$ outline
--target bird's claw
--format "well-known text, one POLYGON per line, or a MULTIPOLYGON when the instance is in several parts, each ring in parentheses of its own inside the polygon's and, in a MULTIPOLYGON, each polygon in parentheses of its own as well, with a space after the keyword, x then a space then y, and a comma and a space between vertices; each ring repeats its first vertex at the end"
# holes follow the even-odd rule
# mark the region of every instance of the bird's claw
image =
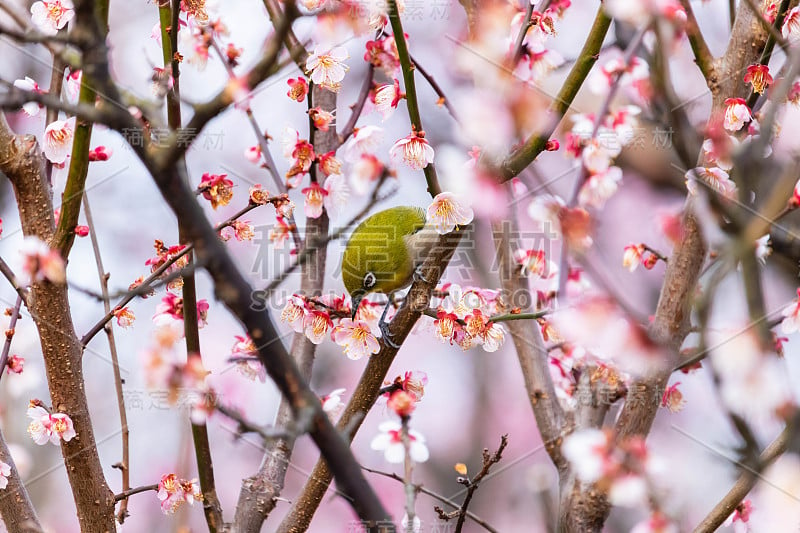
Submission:
POLYGON ((422 265, 415 267, 413 274, 413 280, 417 281, 421 281, 425 283, 429 283, 429 282, 424 276, 422 273, 422 265))
POLYGON ((391 340, 393 336, 389 328, 389 323, 384 321, 379 322, 379 327, 384 343, 393 348, 398 349, 400 348, 400 345, 391 340))

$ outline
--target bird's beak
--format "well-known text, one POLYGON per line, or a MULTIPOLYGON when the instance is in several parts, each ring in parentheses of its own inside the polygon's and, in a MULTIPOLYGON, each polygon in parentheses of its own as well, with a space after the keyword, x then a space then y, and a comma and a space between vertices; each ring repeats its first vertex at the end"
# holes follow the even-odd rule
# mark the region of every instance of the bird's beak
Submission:
POLYGON ((360 305, 360 303, 364 296, 364 293, 359 291, 354 293, 351 297, 352 313, 352 319, 354 320, 360 305))

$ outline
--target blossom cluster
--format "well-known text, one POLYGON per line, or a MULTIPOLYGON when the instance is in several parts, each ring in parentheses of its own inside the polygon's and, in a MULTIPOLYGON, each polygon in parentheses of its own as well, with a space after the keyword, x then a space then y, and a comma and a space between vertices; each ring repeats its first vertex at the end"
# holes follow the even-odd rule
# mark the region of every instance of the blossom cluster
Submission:
POLYGON ((178 478, 173 472, 162 476, 157 487, 157 497, 161 502, 161 508, 164 514, 172 514, 184 503, 191 505, 196 501, 202 501, 203 497, 197 480, 187 480, 178 478))

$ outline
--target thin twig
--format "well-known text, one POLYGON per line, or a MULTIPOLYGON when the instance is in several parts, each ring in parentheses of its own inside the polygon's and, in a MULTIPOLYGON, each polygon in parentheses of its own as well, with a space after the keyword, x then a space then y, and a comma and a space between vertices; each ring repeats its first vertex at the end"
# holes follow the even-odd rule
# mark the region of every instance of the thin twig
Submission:
MULTIPOLYGON (((120 420, 122 452, 122 459, 119 467, 122 479, 122 491, 124 492, 130 489, 129 431, 125 406, 123 388, 118 356, 113 328, 110 321, 105 329, 107 335, 113 370, 115 390, 120 420)), ((101 256, 96 230, 89 203, 88 197, 84 193, 83 198, 84 215, 86 219, 98 273, 105 313, 111 312, 108 286, 109 275, 105 271, 101 256)), ((122 525, 127 515, 127 499, 123 499, 117 513, 117 521, 122 525)))
POLYGON ((357 122, 361 115, 372 86, 375 68, 371 62, 368 67, 367 74, 357 99, 355 103, 352 107, 352 112, 347 122, 342 130, 339 134, 339 141, 340 145, 345 143, 355 130, 357 122))
MULTIPOLYGON (((388 0, 389 17, 395 41, 396 47, 405 85, 407 108, 413 132, 419 134, 424 131, 421 119, 414 77, 415 66, 410 59, 409 52, 398 9, 396 0, 388 0)), ((426 178, 428 192, 432 198, 442 192, 433 162, 422 168, 426 178)))
POLYGON ((502 459, 502 454, 508 443, 508 435, 501 435, 501 442, 495 453, 490 455, 488 449, 484 448, 482 457, 483 461, 482 467, 478 474, 471 480, 466 479, 467 493, 463 502, 459 510, 458 519, 456 525, 455 533, 461 533, 467 514, 468 507, 473 497, 481 482, 489 472, 492 467, 502 459))
POLYGON ((456 122, 460 124, 460 119, 454 107, 444 93, 444 91, 432 75, 409 53, 409 57, 411 61, 415 66, 416 70, 420 73, 439 97, 439 102, 436 103, 443 105, 448 111, 456 122))
POLYGON ((406 529, 406 533, 414 533, 414 527, 416 492, 413 482, 413 470, 414 462, 411 456, 411 439, 409 433, 409 416, 403 416, 401 424, 401 441, 405 451, 404 462, 404 486, 406 498, 405 507, 407 524, 406 529))
POLYGON ((18 296, 10 318, 9 326, 5 334, 5 339, 2 351, 0 355, 0 379, 4 373, 5 375, 9 356, 11 343, 14 336, 16 324, 20 316, 20 311, 22 303, 22 298, 18 296))
MULTIPOLYGON (((215 405, 215 409, 225 416, 237 422, 239 429, 241 433, 255 433, 259 435, 266 441, 270 441, 278 439, 284 439, 294 432, 267 427, 258 426, 245 418, 238 412, 224 405, 217 402, 215 405)), ((259 361, 256 357, 253 361, 259 361)))
MULTIPOLYGON (((179 260, 187 254, 194 248, 194 244, 188 243, 184 249, 167 260, 153 272, 135 288, 124 293, 121 299, 111 311, 106 313, 81 339, 81 345, 85 347, 98 332, 103 329, 106 323, 114 317, 114 310, 123 308, 136 297, 141 295, 148 294, 153 282, 160 279, 165 272, 179 260)), ((223 222, 219 224, 214 228, 217 233, 223 229, 230 226, 239 218, 261 205, 274 204, 285 201, 286 197, 282 195, 277 197, 270 197, 265 204, 256 204, 250 203, 223 222)), ((0 272, 2 269, 2 259, 0 259, 0 272)))
POLYGON ((137 494, 150 491, 158 491, 158 484, 153 484, 151 485, 146 485, 133 488, 115 495, 114 499, 117 501, 127 500, 128 497, 137 494))
MULTIPOLYGON (((416 491, 431 497, 438 501, 459 511, 461 505, 421 485, 414 485, 416 491)), ((498 533, 498 530, 467 509, 465 515, 491 533, 498 533)), ((382 471, 362 466, 362 469, 373 474, 379 475, 403 483, 404 479, 396 474, 382 471)))
MULTIPOLYGON (((694 533, 710 533, 716 531, 725 521, 753 488, 760 478, 751 471, 745 471, 740 476, 732 488, 702 521, 695 528, 694 533)), ((777 438, 763 450, 759 458, 761 469, 768 467, 786 451, 792 434, 791 428, 787 426, 777 438)))

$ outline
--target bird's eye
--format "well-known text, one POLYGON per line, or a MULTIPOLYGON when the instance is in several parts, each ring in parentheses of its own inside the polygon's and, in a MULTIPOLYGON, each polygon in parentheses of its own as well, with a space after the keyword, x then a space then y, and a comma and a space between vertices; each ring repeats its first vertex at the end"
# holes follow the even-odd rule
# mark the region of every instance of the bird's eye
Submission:
POLYGON ((369 272, 365 275, 363 283, 364 287, 364 288, 368 289, 372 288, 375 284, 376 283, 376 279, 375 275, 371 272, 369 272))

